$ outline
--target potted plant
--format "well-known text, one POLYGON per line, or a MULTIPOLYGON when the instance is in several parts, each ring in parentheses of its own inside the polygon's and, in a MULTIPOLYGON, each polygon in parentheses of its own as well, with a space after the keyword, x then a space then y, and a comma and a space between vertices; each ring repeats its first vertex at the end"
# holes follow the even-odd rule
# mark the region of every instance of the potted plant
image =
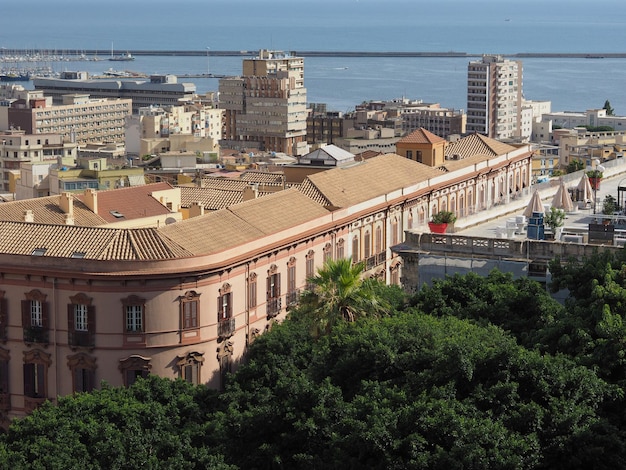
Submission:
POLYGON ((550 207, 550 211, 546 211, 544 218, 544 224, 548 226, 551 230, 555 240, 560 239, 560 233, 562 229, 566 215, 564 210, 553 207, 550 207))
MULTIPOLYGON (((617 206, 617 202, 613 196, 609 194, 610 195, 606 195, 604 201, 603 200, 602 213, 605 215, 614 215, 618 208, 617 206)), ((603 221, 604 224, 610 224, 612 219, 608 218, 603 221)))
POLYGON ((600 182, 603 177, 603 172, 598 169, 595 169, 587 171, 587 175, 589 178, 590 183, 593 190, 599 190, 600 188, 600 182))
POLYGON ((448 225, 453 223, 456 221, 456 217, 454 213, 450 211, 440 211, 432 216, 431 220, 428 224, 431 232, 436 233, 445 233, 447 229, 448 225))

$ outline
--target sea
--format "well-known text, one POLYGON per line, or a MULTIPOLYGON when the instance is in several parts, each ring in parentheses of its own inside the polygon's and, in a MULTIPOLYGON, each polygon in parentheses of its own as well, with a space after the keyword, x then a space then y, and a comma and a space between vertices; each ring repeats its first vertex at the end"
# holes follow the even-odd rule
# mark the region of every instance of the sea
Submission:
MULTIPOLYGON (((55 72, 85 70, 93 74, 101 74, 111 68, 150 74, 196 74, 237 75, 241 73, 242 57, 210 55, 220 51, 249 51, 251 57, 260 49, 291 51, 414 52, 463 52, 477 57, 305 57, 305 82, 309 103, 326 103, 329 110, 348 111, 364 101, 405 98, 462 110, 466 108, 467 67, 469 60, 478 60, 482 54, 553 53, 588 53, 591 58, 523 58, 523 92, 526 99, 552 101, 552 111, 580 111, 602 107, 607 99, 618 115, 626 115, 626 58, 609 58, 603 54, 626 53, 626 3, 622 0, 409 0, 22 0, 4 3, 0 17, 0 57, 16 49, 52 50, 65 57, 75 56, 86 50, 99 50, 98 61, 55 61, 48 64, 55 72), (105 60, 113 49, 118 52, 158 50, 169 51, 186 50, 201 51, 199 56, 137 56, 134 62, 110 62, 105 60)), ((183 80, 195 83, 198 92, 218 91, 218 78, 192 78, 183 80)))

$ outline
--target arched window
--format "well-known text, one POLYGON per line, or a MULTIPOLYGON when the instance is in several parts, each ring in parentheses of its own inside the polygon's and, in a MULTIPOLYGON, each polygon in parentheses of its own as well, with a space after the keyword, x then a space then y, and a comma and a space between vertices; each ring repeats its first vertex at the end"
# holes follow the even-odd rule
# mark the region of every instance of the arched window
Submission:
POLYGON ((67 364, 71 371, 72 375, 72 379, 73 391, 76 393, 93 391, 96 385, 95 372, 97 367, 95 358, 83 352, 67 357, 67 364))
POLYGON ((366 229, 364 236, 364 244, 363 242, 364 248, 364 258, 366 259, 370 257, 371 255, 371 238, 370 231, 366 229))
POLYGON ((353 239, 352 240, 352 262, 355 263, 360 261, 360 247, 358 235, 354 235, 353 239))
POLYGON ((190 352, 183 356, 178 356, 178 360, 176 364, 179 370, 179 377, 188 382, 197 385, 201 383, 201 367, 204 361, 203 353, 197 352, 190 352))
POLYGON ((118 368, 122 373, 124 386, 129 387, 139 378, 146 378, 149 374, 152 366, 150 363, 150 358, 138 355, 132 355, 120 360, 118 368))

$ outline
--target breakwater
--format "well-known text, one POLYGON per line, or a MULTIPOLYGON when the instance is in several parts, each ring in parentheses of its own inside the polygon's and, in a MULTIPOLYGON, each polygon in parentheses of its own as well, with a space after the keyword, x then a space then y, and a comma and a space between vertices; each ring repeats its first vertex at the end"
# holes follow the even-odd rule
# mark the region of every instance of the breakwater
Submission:
MULTIPOLYGON (((291 52, 294 56, 307 57, 365 57, 416 58, 423 57, 427 58, 448 57, 467 58, 481 57, 483 54, 453 51, 333 51, 296 50, 291 52)), ((32 61, 34 56, 41 57, 48 61, 65 60, 92 60, 93 57, 106 61, 112 51, 98 49, 74 51, 44 50, 20 49, 13 49, 0 55, 0 62, 4 56, 5 61, 19 62, 24 61, 32 61)), ((241 57, 250 57, 258 55, 258 50, 125 50, 123 51, 113 51, 114 55, 129 53, 134 56, 156 56, 160 57, 175 56, 206 56, 241 57)), ((496 54, 504 57, 517 59, 530 58, 587 58, 591 59, 612 58, 626 58, 626 52, 614 53, 593 52, 595 53, 523 52, 510 54, 494 52, 488 54, 496 54)))

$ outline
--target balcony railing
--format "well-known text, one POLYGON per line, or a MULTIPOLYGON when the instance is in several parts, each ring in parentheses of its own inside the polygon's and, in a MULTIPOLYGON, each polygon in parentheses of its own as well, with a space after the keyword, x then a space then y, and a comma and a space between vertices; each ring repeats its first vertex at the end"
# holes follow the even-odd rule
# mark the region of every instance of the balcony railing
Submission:
POLYGON ((278 315, 280 312, 282 308, 282 299, 280 298, 272 298, 267 301, 267 316, 268 318, 272 318, 278 315))
POLYGON ((91 348, 95 347, 95 335, 88 331, 70 331, 68 334, 68 345, 75 347, 84 347, 91 348))
POLYGON ((386 259, 386 254, 385 252, 381 252, 366 259, 366 270, 368 270, 372 269, 381 264, 385 263, 386 259))
POLYGON ((299 302, 300 296, 300 291, 301 290, 297 289, 286 293, 286 297, 287 307, 291 307, 295 305, 299 302))
POLYGON ((43 328, 39 327, 27 327, 23 329, 24 337, 24 342, 29 343, 35 343, 48 344, 49 340, 48 338, 49 334, 48 329, 43 328))
POLYGON ((234 317, 230 318, 219 320, 218 327, 218 337, 223 338, 229 338, 234 334, 235 330, 235 318, 234 317))

